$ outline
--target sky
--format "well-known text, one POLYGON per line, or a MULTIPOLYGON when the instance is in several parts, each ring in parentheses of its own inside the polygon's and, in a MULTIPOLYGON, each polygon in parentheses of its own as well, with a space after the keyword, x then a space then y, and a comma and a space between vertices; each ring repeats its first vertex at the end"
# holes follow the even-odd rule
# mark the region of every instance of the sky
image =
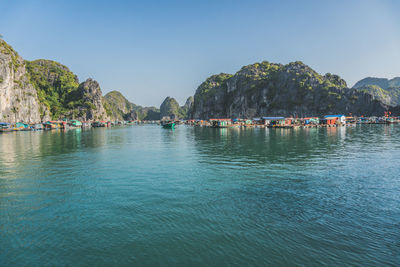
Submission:
POLYGON ((329 72, 340 75, 351 87, 357 81, 368 76, 390 78, 400 75, 400 1, 339 0, 311 1, 253 1, 219 0, 158 1, 154 0, 138 1, 30 0, 0 0, 0 34, 25 60, 44 59, 56 60, 69 67, 83 81, 90 77, 98 81, 104 94, 113 90, 121 91, 132 103, 147 106, 159 106, 167 96, 175 97, 182 106, 188 96, 194 95, 196 88, 209 76, 223 72, 235 74, 242 66, 265 61, 285 64, 300 60, 322 74, 329 72))

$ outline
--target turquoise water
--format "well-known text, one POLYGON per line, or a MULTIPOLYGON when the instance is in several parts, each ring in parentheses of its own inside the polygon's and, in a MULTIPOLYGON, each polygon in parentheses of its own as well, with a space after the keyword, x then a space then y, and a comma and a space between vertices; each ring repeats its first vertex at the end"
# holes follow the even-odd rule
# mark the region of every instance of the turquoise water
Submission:
POLYGON ((289 130, 285 129, 214 129, 179 126, 175 131, 149 125, 122 128, 41 132, 4 133, 0 135, 0 266, 101 266, 105 265, 130 266, 194 266, 199 265, 228 266, 301 265, 308 266, 325 264, 369 266, 400 265, 400 126, 387 126, 377 125, 342 128, 289 130))

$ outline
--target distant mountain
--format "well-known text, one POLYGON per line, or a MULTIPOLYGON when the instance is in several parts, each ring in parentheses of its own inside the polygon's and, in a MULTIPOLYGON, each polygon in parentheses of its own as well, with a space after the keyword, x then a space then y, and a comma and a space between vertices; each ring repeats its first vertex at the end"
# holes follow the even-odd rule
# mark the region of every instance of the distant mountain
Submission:
POLYGON ((106 108, 111 115, 113 120, 158 120, 160 116, 160 113, 158 109, 154 107, 143 107, 130 102, 118 91, 112 91, 107 93, 104 97, 106 104, 106 108))
POLYGON ((358 90, 364 92, 369 93, 375 97, 376 99, 381 101, 386 104, 394 106, 400 105, 400 77, 396 77, 392 79, 380 78, 367 77, 357 82, 353 87, 358 90))
MULTIPOLYGON (((119 91, 112 91, 108 93, 104 96, 104 97, 106 104, 106 109, 110 115, 114 120, 124 120, 130 114, 134 107, 134 104, 130 103, 119 91)), ((130 119, 137 119, 135 118, 127 118, 130 119)))
POLYGON ((373 85, 378 86, 383 89, 387 90, 389 88, 400 87, 400 77, 396 77, 392 79, 383 78, 367 77, 357 82, 353 87, 354 88, 360 88, 369 85, 373 85))
POLYGON ((197 88, 194 98, 193 108, 191 110, 191 117, 196 119, 219 118, 251 118, 261 116, 317 116, 335 113, 362 115, 382 115, 388 107, 380 101, 375 99, 371 94, 348 88, 346 82, 338 76, 330 74, 321 75, 301 62, 293 62, 286 65, 271 63, 266 61, 246 66, 233 75, 223 73, 211 76, 197 88))

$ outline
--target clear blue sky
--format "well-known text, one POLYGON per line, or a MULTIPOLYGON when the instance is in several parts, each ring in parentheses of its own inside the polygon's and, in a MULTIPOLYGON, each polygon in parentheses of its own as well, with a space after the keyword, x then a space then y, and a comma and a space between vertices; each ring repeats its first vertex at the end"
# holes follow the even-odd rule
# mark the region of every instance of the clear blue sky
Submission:
POLYGON ((0 0, 0 33, 25 59, 32 60, 42 58, 56 60, 68 66, 82 81, 91 76, 99 82, 104 94, 112 90, 119 90, 131 101, 137 104, 159 106, 166 96, 175 97, 182 105, 188 96, 193 95, 199 84, 212 74, 224 72, 233 73, 239 70, 242 66, 265 60, 285 64, 292 61, 301 60, 322 74, 329 72, 341 75, 351 86, 358 80, 367 76, 386 77, 400 76, 400 1, 350 1, 234 1, 133 1, 33 0, 29 1, 9 0, 0 0))

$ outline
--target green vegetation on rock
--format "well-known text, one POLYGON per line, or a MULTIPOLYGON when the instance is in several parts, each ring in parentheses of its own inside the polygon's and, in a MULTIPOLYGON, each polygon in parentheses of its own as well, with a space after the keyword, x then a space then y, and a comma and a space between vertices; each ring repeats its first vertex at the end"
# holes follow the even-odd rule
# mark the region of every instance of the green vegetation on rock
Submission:
POLYGON ((170 117, 179 118, 181 119, 186 117, 186 115, 179 105, 179 104, 174 98, 168 97, 163 101, 163 102, 160 107, 160 114, 161 118, 166 117, 170 117))
POLYGON ((337 75, 331 74, 320 75, 310 67, 299 61, 293 62, 286 65, 264 62, 243 66, 235 75, 225 74, 213 75, 199 86, 194 97, 194 104, 190 115, 195 119, 219 117, 247 118, 257 116, 277 115, 292 116, 301 116, 322 115, 328 113, 362 111, 370 107, 360 106, 368 103, 379 106, 380 111, 385 108, 378 103, 375 103, 369 94, 361 98, 357 96, 366 93, 347 88, 346 82, 337 75), (357 98, 351 98, 352 94, 356 94, 357 98), (352 107, 353 104, 360 107, 352 107))
POLYGON ((40 59, 42 60, 29 61, 25 61, 26 66, 31 82, 37 91, 37 94, 40 102, 46 106, 50 112, 51 117, 54 119, 58 119, 64 114, 69 112, 69 111, 85 104, 89 108, 93 108, 89 103, 82 103, 82 95, 78 89, 79 85, 79 82, 75 74, 72 73, 66 66, 54 61, 40 59))
POLYGON ((12 56, 11 57, 11 61, 9 64, 10 69, 13 69, 15 73, 16 70, 17 71, 18 68, 22 66, 23 62, 22 63, 19 59, 19 55, 18 54, 10 45, 0 38, 0 53, 1 53, 12 56))

